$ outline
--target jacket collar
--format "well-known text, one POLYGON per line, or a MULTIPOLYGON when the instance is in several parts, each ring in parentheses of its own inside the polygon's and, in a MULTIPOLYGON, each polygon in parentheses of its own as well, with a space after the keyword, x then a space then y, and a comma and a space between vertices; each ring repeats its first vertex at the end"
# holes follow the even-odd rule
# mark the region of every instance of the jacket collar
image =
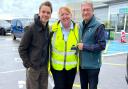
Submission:
MULTIPOLYGON (((74 29, 73 22, 71 20, 70 29, 74 29)), ((60 21, 60 25, 62 29, 65 29, 61 22, 60 21)))
POLYGON ((48 29, 48 21, 46 24, 46 26, 45 26, 41 23, 40 18, 38 14, 35 14, 34 17, 34 22, 37 29, 35 29, 39 31, 46 30, 48 29))
POLYGON ((92 27, 96 25, 96 19, 94 15, 93 15, 91 19, 89 20, 87 24, 88 24, 88 27, 92 27))

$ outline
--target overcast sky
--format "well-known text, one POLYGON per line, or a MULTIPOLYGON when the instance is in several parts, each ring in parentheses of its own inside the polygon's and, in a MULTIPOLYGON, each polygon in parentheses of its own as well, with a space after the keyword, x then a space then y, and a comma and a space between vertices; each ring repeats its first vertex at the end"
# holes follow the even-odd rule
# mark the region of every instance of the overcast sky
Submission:
MULTIPOLYGON (((42 1, 46 1, 44 0, 0 0, 0 19, 4 18, 2 19, 17 17, 33 17, 34 13, 37 13, 38 11, 39 5, 40 5, 42 1)), ((56 9, 58 5, 57 6, 54 2, 53 8, 56 9)), ((56 0, 51 1, 53 2, 56 0)), ((64 4, 66 3, 61 3, 64 4)))
MULTIPOLYGON (((42 4, 40 3, 47 0, 0 0, 0 19, 7 19, 5 18, 9 19, 10 17, 10 19, 18 17, 28 17, 32 18, 34 14, 38 12, 39 5, 42 4)), ((54 11, 52 15, 52 17, 55 17, 57 11, 55 10, 58 10, 59 7, 65 5, 67 3, 77 1, 81 1, 79 0, 48 0, 52 2, 54 11), (65 2, 66 1, 68 2, 65 2)))

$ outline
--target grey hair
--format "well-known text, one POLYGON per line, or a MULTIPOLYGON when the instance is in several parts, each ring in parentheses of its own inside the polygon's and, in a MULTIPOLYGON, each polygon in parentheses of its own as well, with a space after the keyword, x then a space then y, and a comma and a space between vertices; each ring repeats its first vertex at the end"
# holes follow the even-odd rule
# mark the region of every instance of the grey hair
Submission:
POLYGON ((81 5, 81 6, 85 4, 86 4, 90 5, 93 10, 94 10, 93 4, 91 0, 86 0, 82 2, 81 5))

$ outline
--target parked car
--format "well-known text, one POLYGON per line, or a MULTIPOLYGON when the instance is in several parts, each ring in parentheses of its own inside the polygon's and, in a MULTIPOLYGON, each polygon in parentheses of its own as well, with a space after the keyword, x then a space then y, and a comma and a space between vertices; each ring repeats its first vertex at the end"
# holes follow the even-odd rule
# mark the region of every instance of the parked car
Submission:
POLYGON ((6 33, 10 33, 11 29, 11 25, 8 21, 4 20, 0 20, 0 35, 6 35, 6 33))
POLYGON ((11 21, 11 31, 13 39, 14 40, 16 40, 16 38, 21 38, 24 32, 23 26, 20 20, 16 19, 15 19, 11 21))
MULTIPOLYGON (((25 31, 26 30, 28 29, 30 24, 34 22, 33 19, 25 18, 19 19, 21 18, 17 19, 13 19, 11 22, 11 31, 13 39, 14 40, 16 40, 16 38, 22 38, 25 31)), ((50 26, 55 20, 56 22, 56 19, 51 19, 49 22, 50 26)))
POLYGON ((25 30, 27 29, 25 28, 29 28, 28 27, 32 22, 34 20, 30 19, 13 19, 11 22, 11 31, 13 39, 14 40, 16 40, 16 38, 22 38, 25 30))
POLYGON ((127 53, 127 57, 126 68, 126 73, 127 71, 126 75, 126 80, 128 85, 128 55, 127 53))

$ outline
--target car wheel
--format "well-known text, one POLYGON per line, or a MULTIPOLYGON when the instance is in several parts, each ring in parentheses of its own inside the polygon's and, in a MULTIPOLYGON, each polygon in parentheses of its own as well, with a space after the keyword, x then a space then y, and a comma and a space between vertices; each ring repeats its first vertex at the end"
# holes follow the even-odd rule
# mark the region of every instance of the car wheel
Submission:
POLYGON ((16 40, 16 38, 14 34, 12 34, 13 41, 14 40, 16 40))
POLYGON ((4 30, 3 35, 6 36, 6 32, 4 30))
POLYGON ((1 29, 1 35, 5 36, 6 34, 5 30, 3 29, 1 29))

